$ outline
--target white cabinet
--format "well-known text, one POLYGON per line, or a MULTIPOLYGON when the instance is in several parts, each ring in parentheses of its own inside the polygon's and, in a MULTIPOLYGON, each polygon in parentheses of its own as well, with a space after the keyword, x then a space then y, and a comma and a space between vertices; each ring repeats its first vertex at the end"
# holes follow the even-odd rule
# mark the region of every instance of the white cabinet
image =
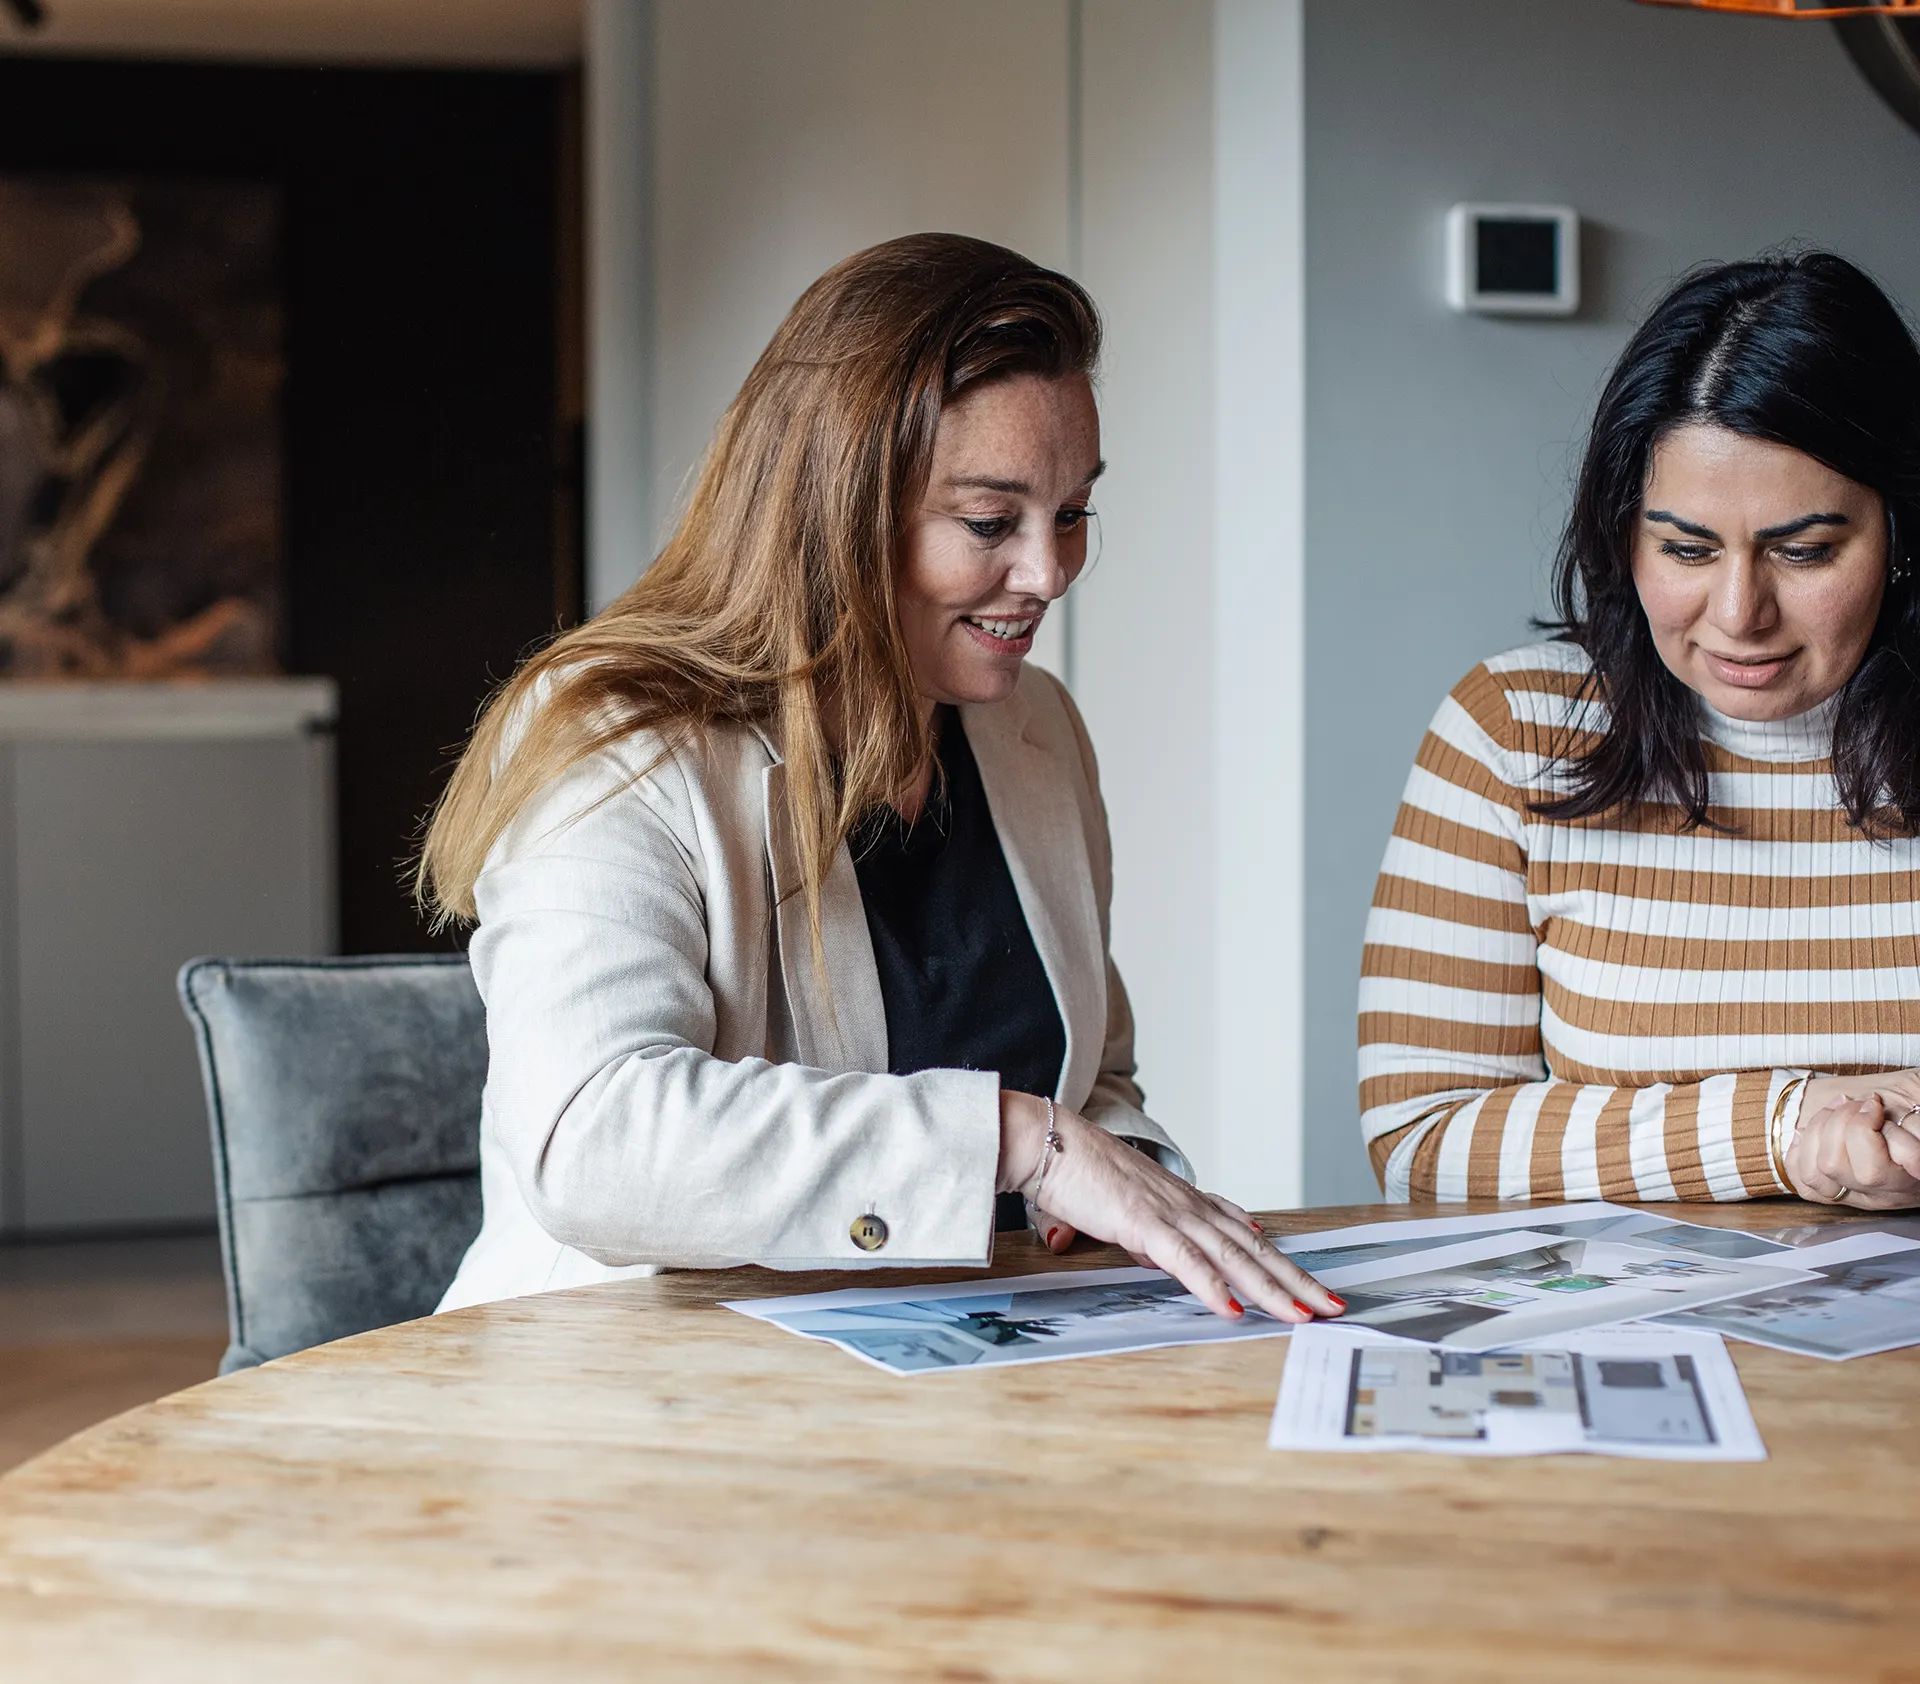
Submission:
POLYGON ((333 684, 322 679, 168 685, 0 685, 0 1232, 49 1232, 183 1222, 212 1217, 213 1197, 207 1126, 194 1047, 173 988, 178 965, 197 954, 300 956, 334 951, 333 684))

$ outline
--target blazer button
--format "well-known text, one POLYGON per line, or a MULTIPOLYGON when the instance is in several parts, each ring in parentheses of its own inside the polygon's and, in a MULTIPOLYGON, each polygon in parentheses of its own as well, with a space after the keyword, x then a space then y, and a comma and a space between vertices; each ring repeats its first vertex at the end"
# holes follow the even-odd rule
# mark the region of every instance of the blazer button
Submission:
POLYGON ((850 1226, 850 1236, 854 1244, 863 1251, 874 1252, 884 1247, 889 1237, 889 1225, 879 1216, 869 1213, 857 1217, 850 1226))

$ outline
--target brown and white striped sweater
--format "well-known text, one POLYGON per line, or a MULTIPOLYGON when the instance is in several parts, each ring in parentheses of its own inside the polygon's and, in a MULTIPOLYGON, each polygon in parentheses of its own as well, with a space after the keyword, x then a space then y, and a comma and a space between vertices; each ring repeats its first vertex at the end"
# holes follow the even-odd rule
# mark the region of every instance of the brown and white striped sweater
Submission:
POLYGON ((1867 839, 1839 811, 1829 760, 1831 704, 1793 719, 1752 725, 1701 707, 1715 819, 1728 829, 1685 832, 1672 806, 1568 823, 1530 813, 1528 801, 1565 788, 1553 756, 1606 728, 1605 708, 1576 698, 1588 661, 1570 644, 1516 650, 1480 665, 1443 702, 1419 750, 1388 847, 1367 927, 1360 1001, 1360 1090, 1365 1140, 1389 1196, 1736 1200, 1785 1192, 1772 1168, 1766 1135, 1775 1096, 1798 1073, 1882 1070, 1920 1064, 1920 841, 1867 839))

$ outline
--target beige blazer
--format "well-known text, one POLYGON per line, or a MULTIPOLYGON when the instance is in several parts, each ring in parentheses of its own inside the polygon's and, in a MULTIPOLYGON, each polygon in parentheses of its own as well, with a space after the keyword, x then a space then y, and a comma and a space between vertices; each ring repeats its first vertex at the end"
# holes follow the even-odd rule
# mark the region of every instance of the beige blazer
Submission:
MULTIPOLYGON (((991 1259, 1000 1087, 996 1073, 945 1069, 893 1077, 877 972, 856 875, 844 846, 832 863, 821 906, 825 980, 816 967, 782 796, 785 769, 773 741, 757 729, 716 729, 661 760, 659 737, 643 731, 578 767, 528 808, 497 845, 478 883, 472 968, 487 1010, 489 1065, 480 1137, 485 1221, 441 1308, 573 1285, 656 1267, 758 1263, 778 1268, 982 1264, 991 1259), (889 1237, 876 1253, 855 1246, 849 1229, 868 1213, 882 1218, 889 1237)), ((1006 702, 960 710, 1018 895, 1064 1022, 1067 1049, 1056 1099, 1187 1171, 1171 1140, 1140 1110, 1129 1003, 1108 953, 1111 851, 1091 745, 1066 691, 1032 667, 1006 702)))

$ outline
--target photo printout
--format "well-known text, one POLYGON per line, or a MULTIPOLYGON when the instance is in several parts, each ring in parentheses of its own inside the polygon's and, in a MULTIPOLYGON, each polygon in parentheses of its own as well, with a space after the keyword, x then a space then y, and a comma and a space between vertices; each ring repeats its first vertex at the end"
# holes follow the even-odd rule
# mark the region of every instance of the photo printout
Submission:
POLYGON ((1310 1273, 1416 1254, 1483 1235, 1520 1230, 1571 1238, 1607 1239, 1623 1243, 1655 1243, 1712 1256, 1739 1258, 1760 1257, 1790 1249, 1784 1241, 1743 1231, 1688 1223, 1646 1209, 1589 1201, 1550 1207, 1380 1223, 1279 1238, 1278 1246, 1310 1273))
POLYGON ((1850 1219, 1817 1223, 1775 1223, 1756 1221, 1749 1226, 1754 1235, 1794 1248, 1823 1247, 1841 1239, 1863 1234, 1893 1235, 1920 1241, 1920 1216, 1893 1212, 1864 1215, 1850 1219))
POLYGON ((722 1306, 810 1338, 824 1340, 890 1373, 908 1375, 1108 1354, 1175 1345, 1224 1342, 1286 1335, 1289 1325, 1250 1307, 1237 1321, 1218 1316, 1174 1279, 1159 1270, 1134 1267, 955 1282, 932 1286, 844 1290, 785 1298, 733 1301, 722 1306))
POLYGON ((1795 1264, 1812 1271, 1811 1278, 1661 1319, 1662 1324, 1704 1329, 1797 1354, 1837 1361, 1920 1344, 1920 1241, 1887 1233, 1867 1233, 1796 1251, 1795 1264))
POLYGON ((1799 1253, 1780 1251, 1761 1258, 1724 1258, 1660 1244, 1651 1236, 1611 1242, 1519 1229, 1408 1256, 1323 1270, 1319 1279, 1348 1300, 1340 1325, 1368 1327, 1400 1337, 1467 1350, 1485 1350, 1538 1336, 1669 1313, 1808 1278, 1799 1253))
POLYGON ((1414 1344, 1337 1323, 1316 1323, 1295 1332, 1268 1436, 1270 1449, 1319 1451, 1408 1451, 1479 1456, 1579 1453, 1668 1460, 1739 1461, 1766 1459, 1725 1344, 1715 1335, 1672 1328, 1605 1328, 1478 1353, 1414 1344))

